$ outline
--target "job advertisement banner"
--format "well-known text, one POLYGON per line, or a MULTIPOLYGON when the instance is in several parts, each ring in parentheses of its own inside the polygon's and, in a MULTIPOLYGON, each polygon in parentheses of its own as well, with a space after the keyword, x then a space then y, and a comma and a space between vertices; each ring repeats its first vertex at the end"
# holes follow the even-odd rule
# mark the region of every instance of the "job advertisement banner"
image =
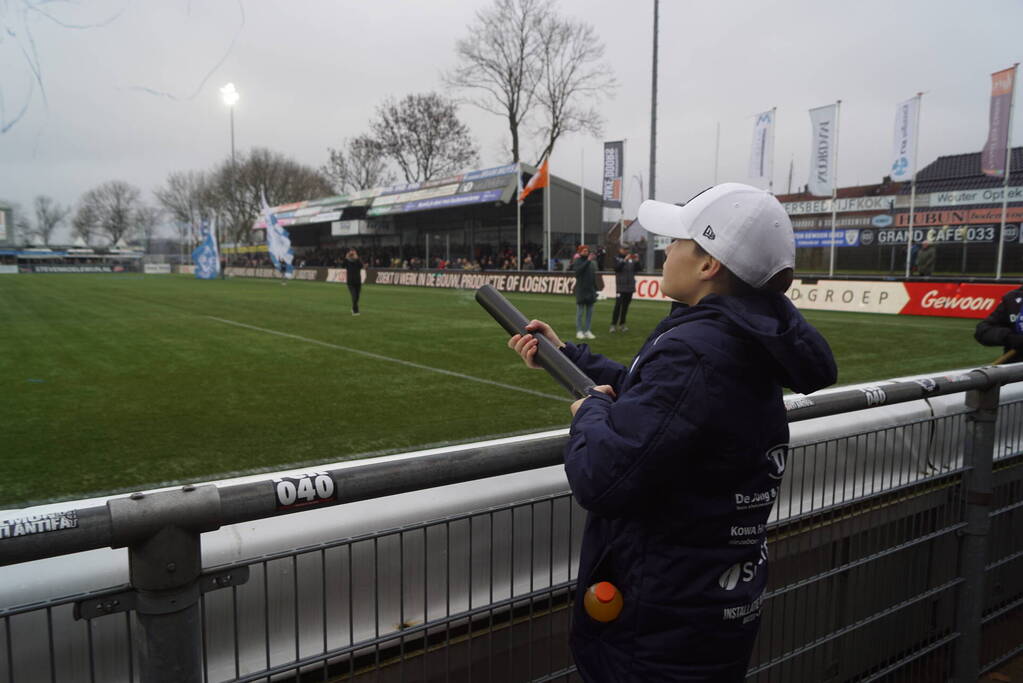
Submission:
MULTIPOLYGON (((372 272, 372 280, 373 284, 464 289, 477 289, 487 283, 499 291, 515 293, 574 294, 575 279, 574 275, 538 273, 534 274, 518 272, 513 273, 462 271, 399 271, 377 270, 372 272)), ((605 282, 612 278, 604 277, 605 282)))

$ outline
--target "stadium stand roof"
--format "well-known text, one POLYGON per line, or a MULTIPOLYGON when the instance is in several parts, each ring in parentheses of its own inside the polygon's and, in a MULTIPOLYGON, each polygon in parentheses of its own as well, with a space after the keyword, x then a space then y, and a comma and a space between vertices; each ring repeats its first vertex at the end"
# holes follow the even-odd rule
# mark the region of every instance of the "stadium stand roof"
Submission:
MULTIPOLYGON (((344 209, 363 207, 368 218, 493 202, 509 203, 512 199, 517 187, 517 174, 521 166, 527 172, 532 168, 521 164, 510 164, 491 168, 469 171, 449 177, 416 183, 404 183, 358 191, 354 193, 291 203, 272 208, 282 226, 327 222, 339 220, 344 209)), ((254 229, 266 228, 261 215, 253 224, 254 229)))
MULTIPOLYGON (((938 191, 951 191, 1003 186, 1004 178, 984 175, 981 171, 981 151, 972 153, 942 156, 918 171, 916 188, 917 194, 938 191)), ((1012 150, 1009 185, 1023 185, 1023 147, 1014 147, 1012 150)), ((906 183, 899 193, 906 194, 910 193, 910 183, 906 183)))

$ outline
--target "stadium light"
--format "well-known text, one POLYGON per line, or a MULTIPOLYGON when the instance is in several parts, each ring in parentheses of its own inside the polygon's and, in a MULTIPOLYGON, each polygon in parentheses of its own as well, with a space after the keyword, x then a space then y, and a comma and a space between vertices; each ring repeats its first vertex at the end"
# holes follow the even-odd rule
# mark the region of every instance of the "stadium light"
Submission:
POLYGON ((224 103, 229 109, 230 113, 231 152, 232 164, 235 164, 235 142, 233 116, 234 108, 240 98, 240 96, 233 83, 229 83, 219 89, 224 103))

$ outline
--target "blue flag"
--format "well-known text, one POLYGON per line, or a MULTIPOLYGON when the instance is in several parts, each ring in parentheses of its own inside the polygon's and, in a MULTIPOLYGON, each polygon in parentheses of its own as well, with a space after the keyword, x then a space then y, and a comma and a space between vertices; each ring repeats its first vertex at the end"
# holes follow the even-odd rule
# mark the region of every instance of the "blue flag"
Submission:
POLYGON ((203 221, 201 227, 202 241, 192 253, 192 259, 195 266, 195 276, 199 279, 213 279, 217 277, 220 271, 219 250, 214 227, 208 221, 203 221))
POLYGON ((268 205, 264 193, 262 197, 263 211, 265 216, 266 230, 266 237, 269 255, 275 269, 280 271, 283 263, 285 277, 292 278, 294 273, 293 260, 294 256, 291 246, 290 235, 280 224, 268 205))

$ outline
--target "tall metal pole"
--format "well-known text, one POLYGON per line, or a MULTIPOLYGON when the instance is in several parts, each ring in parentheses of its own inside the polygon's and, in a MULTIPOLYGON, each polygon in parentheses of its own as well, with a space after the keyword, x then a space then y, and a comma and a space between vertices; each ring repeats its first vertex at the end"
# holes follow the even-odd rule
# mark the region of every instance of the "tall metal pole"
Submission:
POLYGON ((915 208, 917 160, 919 153, 918 146, 919 132, 920 110, 922 106, 922 92, 917 92, 917 98, 916 117, 914 135, 914 145, 913 164, 911 182, 911 198, 909 216, 909 222, 907 236, 907 249, 905 269, 905 277, 909 279, 911 267, 911 249, 913 237, 915 208))
POLYGON ((836 118, 835 127, 834 150, 833 189, 831 204, 832 212, 830 242, 830 253, 829 276, 833 277, 835 268, 835 239, 836 223, 837 201, 837 193, 838 177, 837 173, 838 165, 838 153, 840 110, 841 100, 836 101, 836 118))
POLYGON ((717 122, 716 129, 715 158, 714 169, 713 184, 718 185, 719 156, 720 130, 720 122, 717 122))
POLYGON ((516 252, 517 264, 518 269, 523 269, 522 258, 522 237, 521 214, 521 202, 519 198, 521 191, 521 177, 522 171, 520 163, 516 161, 515 165, 517 174, 518 174, 515 199, 516 205, 517 231, 517 248, 516 252))
POLYGON ((776 113, 777 107, 772 107, 771 126, 771 162, 769 182, 769 187, 768 189, 771 194, 774 194, 773 189, 773 185, 775 165, 775 138, 777 125, 776 124, 776 113))
POLYGON ((234 119, 233 114, 233 105, 229 107, 230 117, 231 152, 232 165, 236 165, 235 144, 234 119))
POLYGON ((580 149, 580 154, 580 215, 580 244, 586 243, 585 234, 585 200, 584 177, 584 149, 580 149))
MULTIPOLYGON (((649 183, 650 187, 648 198, 655 199, 656 195, 656 135, 657 113, 657 87, 659 0, 654 0, 653 48, 652 53, 652 89, 651 112, 650 159, 649 183)), ((653 237, 652 233, 647 232, 646 267, 647 271, 653 271, 655 262, 653 237)))
POLYGON ((1013 111, 1013 102, 1015 98, 1015 82, 1019 63, 1014 63, 1013 68, 1013 82, 1010 92, 1006 155, 1006 166, 1004 175, 1003 190, 1002 215, 1000 229, 998 236, 999 241, 996 274, 996 278, 1000 279, 1002 275, 1002 269, 1004 246, 1004 237, 1007 209, 1009 181, 1011 173, 1011 153, 1012 149, 1011 138, 1013 111))

